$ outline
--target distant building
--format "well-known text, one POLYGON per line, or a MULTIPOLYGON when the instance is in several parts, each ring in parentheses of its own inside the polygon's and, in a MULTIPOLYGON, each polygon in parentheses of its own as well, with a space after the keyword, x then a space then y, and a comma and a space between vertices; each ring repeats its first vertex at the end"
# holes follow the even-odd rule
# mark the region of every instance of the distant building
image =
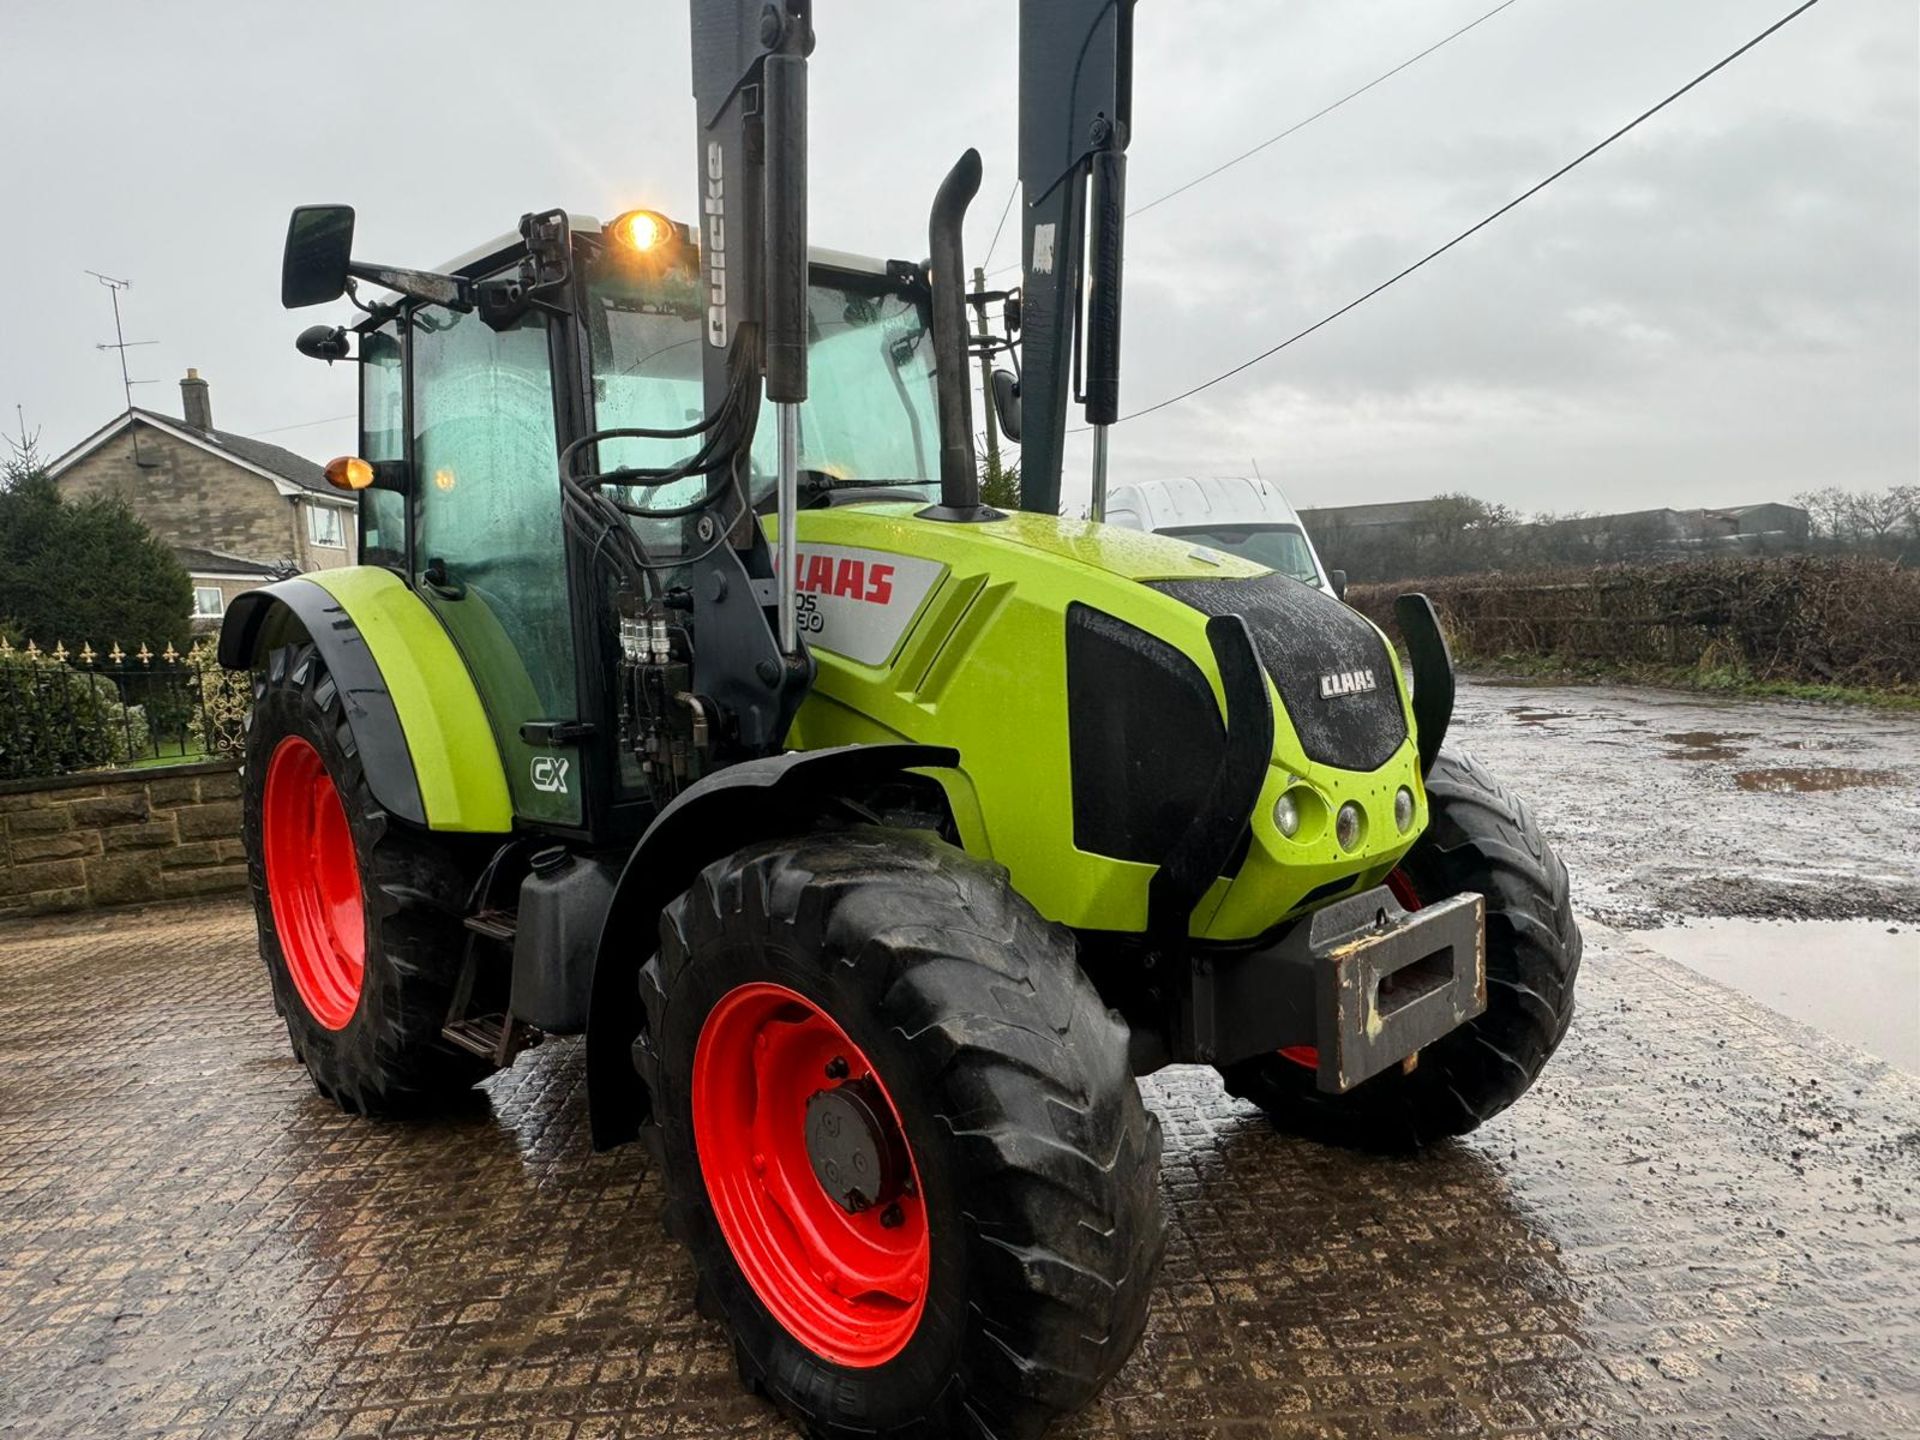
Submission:
POLYGON ((1798 506, 1776 503, 1763 503, 1723 509, 1682 512, 1700 517, 1700 539, 1734 540, 1744 544, 1762 541, 1778 542, 1782 547, 1805 545, 1810 538, 1810 516, 1806 510, 1798 506))
POLYGON ((1433 508, 1433 501, 1419 500, 1316 508, 1300 508, 1298 513, 1310 536, 1317 536, 1324 530, 1412 530, 1428 519, 1433 508))
POLYGON ((288 574, 351 564, 356 552, 356 499, 328 486, 319 465, 282 447, 213 428, 208 383, 190 368, 181 382, 183 417, 178 419, 137 407, 120 415, 53 461, 47 470, 66 497, 117 496, 172 550, 194 581, 196 626, 212 629, 234 596, 288 574))

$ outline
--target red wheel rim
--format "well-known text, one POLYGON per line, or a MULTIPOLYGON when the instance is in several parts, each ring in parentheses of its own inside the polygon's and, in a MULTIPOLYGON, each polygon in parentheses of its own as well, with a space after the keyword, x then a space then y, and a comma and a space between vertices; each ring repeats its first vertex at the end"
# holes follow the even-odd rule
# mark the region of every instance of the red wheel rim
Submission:
POLYGON ((740 1269, 767 1310, 799 1342, 830 1363, 863 1368, 883 1364, 904 1349, 922 1317, 930 1275, 930 1237, 916 1165, 907 1151, 910 1188, 894 1200, 898 1224, 883 1224, 886 1205, 851 1214, 829 1195, 815 1175, 804 1134, 808 1099, 844 1079, 870 1081, 883 1099, 894 1127, 900 1124, 898 1108, 869 1061, 835 1021, 812 1002, 783 986, 754 982, 723 995, 704 1023, 695 1051, 691 1092, 693 1132, 702 1175, 718 1225, 740 1269))
POLYGON ((263 800, 262 835, 266 883, 276 931, 295 988, 312 1017, 327 1029, 341 1030, 356 1012, 363 984, 365 952, 364 906, 353 839, 339 794, 317 750, 305 739, 291 735, 280 742, 269 760, 263 800))
POLYGON ((1386 883, 1394 897, 1403 908, 1410 912, 1422 909, 1422 901, 1404 871, 1395 868, 1387 877, 1386 883))

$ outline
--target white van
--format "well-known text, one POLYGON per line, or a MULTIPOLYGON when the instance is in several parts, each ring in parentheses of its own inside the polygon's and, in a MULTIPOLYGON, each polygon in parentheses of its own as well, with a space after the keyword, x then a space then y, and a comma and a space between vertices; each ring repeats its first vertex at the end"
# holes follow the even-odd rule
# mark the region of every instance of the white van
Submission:
POLYGON ((1105 519, 1111 524, 1178 537, 1242 557, 1338 596, 1345 591, 1344 571, 1327 572, 1294 510, 1275 486, 1258 478, 1228 477, 1191 478, 1183 477, 1117 486, 1109 492, 1105 519))

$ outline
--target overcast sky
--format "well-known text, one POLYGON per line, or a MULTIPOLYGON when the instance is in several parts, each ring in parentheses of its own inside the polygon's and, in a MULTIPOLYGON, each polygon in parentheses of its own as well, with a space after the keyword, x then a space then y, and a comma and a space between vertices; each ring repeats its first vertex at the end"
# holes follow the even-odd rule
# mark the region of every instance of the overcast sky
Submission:
MULTIPOLYGON (((1260 470, 1304 505, 1390 500, 1461 489, 1528 510, 1720 504, 1915 481, 1920 459, 1920 9, 1911 0, 1825 0, 1762 47, 1489 230, 1335 325, 1204 396, 1114 431, 1115 478, 1260 470)), ((136 403, 178 414, 177 378, 191 365, 210 381, 215 423, 324 459, 351 446, 352 373, 298 357, 291 338, 324 313, 280 310, 277 267, 290 206, 340 200, 359 208, 359 255, 389 263, 431 265, 552 205, 606 216, 639 204, 690 215, 695 175, 684 2, 259 5, 0 0, 0 270, 11 283, 0 326, 0 421, 13 432, 17 404, 54 455, 121 409, 108 299, 86 268, 132 279, 122 302, 136 376, 136 403)), ((1297 135, 1133 223, 1129 233, 1122 411, 1139 408, 1255 353, 1375 284, 1593 143, 1785 12, 1790 0, 1520 0, 1479 28, 1297 135)), ((988 173, 970 223, 969 261, 981 259, 1014 175, 1015 7, 1012 0, 819 0, 812 74, 812 231, 816 243, 901 257, 925 253, 925 209, 944 170, 968 143, 982 149, 988 173)), ((1492 0, 1141 0, 1130 193, 1143 202, 1325 105, 1493 6, 1492 0)), ((1087 450, 1070 441, 1066 495, 1085 498, 1087 450)), ((1019 258, 1011 222, 991 263, 1019 258)))

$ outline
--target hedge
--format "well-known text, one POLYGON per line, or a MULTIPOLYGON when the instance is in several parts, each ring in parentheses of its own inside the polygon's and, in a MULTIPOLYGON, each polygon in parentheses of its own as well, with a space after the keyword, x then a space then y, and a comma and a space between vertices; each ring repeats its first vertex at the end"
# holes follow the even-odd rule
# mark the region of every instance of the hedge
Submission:
POLYGON ((1350 587, 1348 600, 1393 634, 1392 602, 1401 592, 1423 591, 1435 602, 1458 658, 1475 663, 1516 656, 1580 666, 1728 671, 1757 682, 1906 690, 1920 685, 1920 570, 1862 558, 1797 556, 1732 558, 1584 570, 1479 575, 1350 587))

